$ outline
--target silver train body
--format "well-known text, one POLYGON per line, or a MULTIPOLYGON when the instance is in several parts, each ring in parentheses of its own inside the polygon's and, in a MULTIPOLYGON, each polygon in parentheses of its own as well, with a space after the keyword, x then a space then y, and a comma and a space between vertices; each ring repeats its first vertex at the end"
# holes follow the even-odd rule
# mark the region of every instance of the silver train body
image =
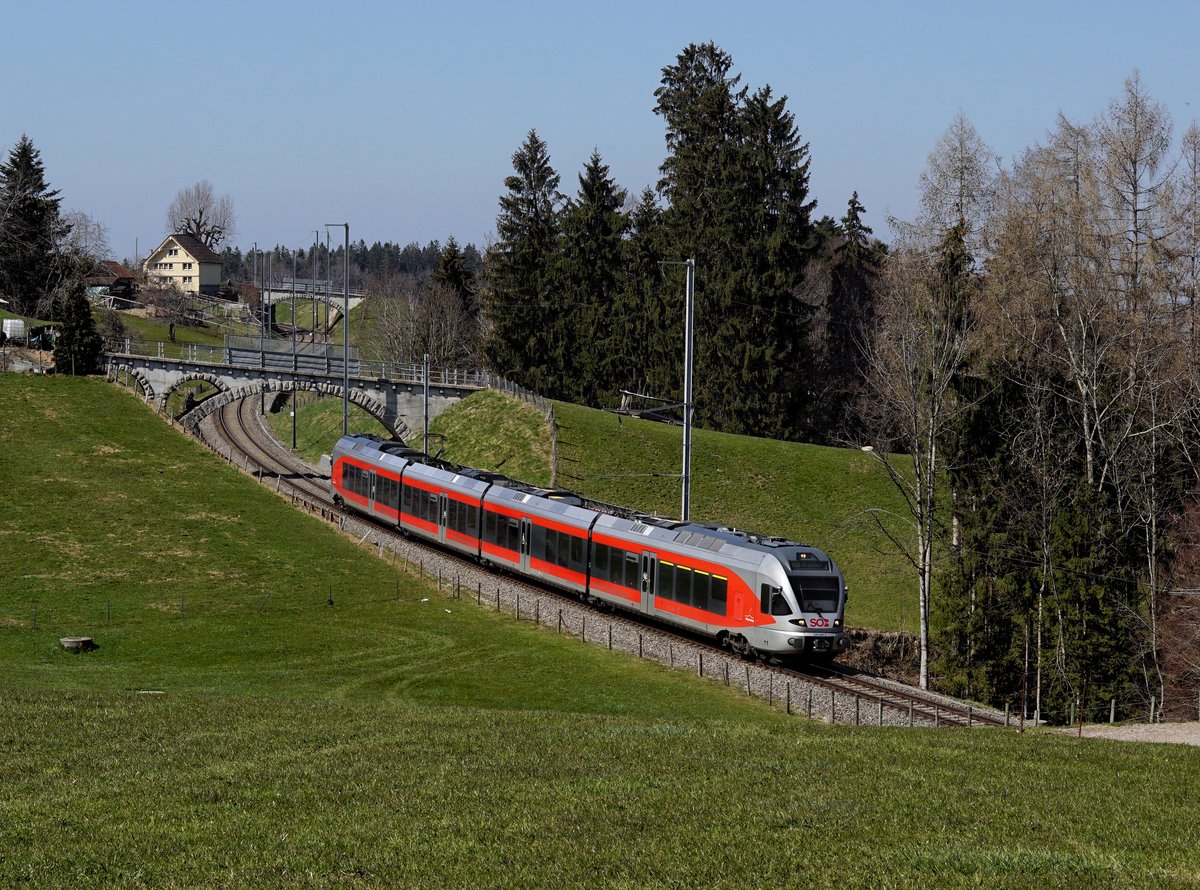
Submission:
POLYGON ((742 654, 800 655, 816 660, 832 658, 847 647, 843 623, 848 590, 841 572, 827 554, 809 545, 720 526, 672 521, 588 500, 567 491, 541 489, 497 474, 451 465, 399 444, 366 436, 341 437, 332 454, 331 486, 336 499, 349 508, 460 553, 590 598, 712 637, 742 654))

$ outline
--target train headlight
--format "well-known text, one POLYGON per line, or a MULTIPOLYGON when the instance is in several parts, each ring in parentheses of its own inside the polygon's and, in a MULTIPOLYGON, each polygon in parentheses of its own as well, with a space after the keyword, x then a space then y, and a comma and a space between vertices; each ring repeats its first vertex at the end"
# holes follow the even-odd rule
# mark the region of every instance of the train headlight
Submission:
POLYGON ((792 625, 803 627, 807 626, 805 619, 801 618, 792 618, 794 619, 789 619, 789 623, 794 624, 792 625))
POLYGON ((834 627, 840 627, 841 625, 841 620, 839 619, 834 619, 833 624, 834 627))

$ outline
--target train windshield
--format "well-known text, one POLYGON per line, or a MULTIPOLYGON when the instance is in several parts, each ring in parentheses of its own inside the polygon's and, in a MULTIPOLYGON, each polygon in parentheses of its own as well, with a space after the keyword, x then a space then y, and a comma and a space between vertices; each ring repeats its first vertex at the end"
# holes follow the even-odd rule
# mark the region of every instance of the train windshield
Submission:
POLYGON ((789 579, 802 613, 837 613, 840 599, 840 581, 836 575, 820 575, 816 576, 789 574, 789 579))

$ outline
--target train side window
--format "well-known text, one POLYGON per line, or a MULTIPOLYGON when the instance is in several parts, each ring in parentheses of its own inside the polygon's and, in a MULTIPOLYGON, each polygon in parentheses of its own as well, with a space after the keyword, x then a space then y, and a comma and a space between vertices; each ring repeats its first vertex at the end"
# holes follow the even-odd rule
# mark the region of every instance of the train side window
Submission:
POLYGON ((656 595, 670 600, 674 600, 675 571, 675 564, 668 562, 660 561, 658 571, 658 583, 656 595))
POLYGON ((693 574, 693 579, 691 601, 691 605, 700 609, 707 609, 710 589, 710 576, 707 572, 696 570, 693 574))
POLYGON ((439 521, 437 495, 428 492, 426 499, 426 519, 431 522, 436 523, 439 521))
POLYGON ((690 568, 683 566, 678 566, 677 571, 676 594, 675 598, 677 602, 687 605, 691 605, 692 599, 692 588, 694 571, 690 568))
POLYGON ((412 508, 412 497, 411 495, 412 487, 406 484, 402 484, 401 497, 401 508, 403 512, 411 514, 412 508))
POLYGON ((555 530, 545 530, 544 558, 546 562, 553 564, 557 564, 558 540, 557 542, 558 534, 555 530))
POLYGON ((520 552, 520 525, 518 520, 514 518, 507 518, 507 549, 520 552))
POLYGON ((571 568, 576 571, 582 572, 585 568, 584 561, 584 540, 577 536, 570 536, 570 556, 571 568))
POLYGON ((709 594, 709 611, 719 614, 725 614, 726 610, 727 594, 727 586, 728 582, 727 578, 716 575, 712 575, 711 580, 709 594))
POLYGON ((606 545, 594 543, 594 555, 593 576, 598 579, 603 580, 608 580, 608 553, 609 549, 606 545))
POLYGON ((466 529, 469 534, 474 537, 478 537, 478 525, 477 521, 479 508, 473 505, 466 505, 466 529))
POLYGON ((484 512, 484 530, 483 539, 489 543, 498 543, 497 528, 497 513, 486 510, 484 512))

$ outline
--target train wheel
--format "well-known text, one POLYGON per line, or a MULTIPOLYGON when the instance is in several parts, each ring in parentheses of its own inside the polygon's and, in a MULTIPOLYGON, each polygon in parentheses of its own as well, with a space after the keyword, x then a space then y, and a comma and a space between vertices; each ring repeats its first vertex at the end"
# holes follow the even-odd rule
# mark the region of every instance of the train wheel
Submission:
POLYGON ((730 648, 735 654, 744 659, 752 659, 754 656, 754 651, 747 640, 742 635, 730 635, 727 639, 730 648))

